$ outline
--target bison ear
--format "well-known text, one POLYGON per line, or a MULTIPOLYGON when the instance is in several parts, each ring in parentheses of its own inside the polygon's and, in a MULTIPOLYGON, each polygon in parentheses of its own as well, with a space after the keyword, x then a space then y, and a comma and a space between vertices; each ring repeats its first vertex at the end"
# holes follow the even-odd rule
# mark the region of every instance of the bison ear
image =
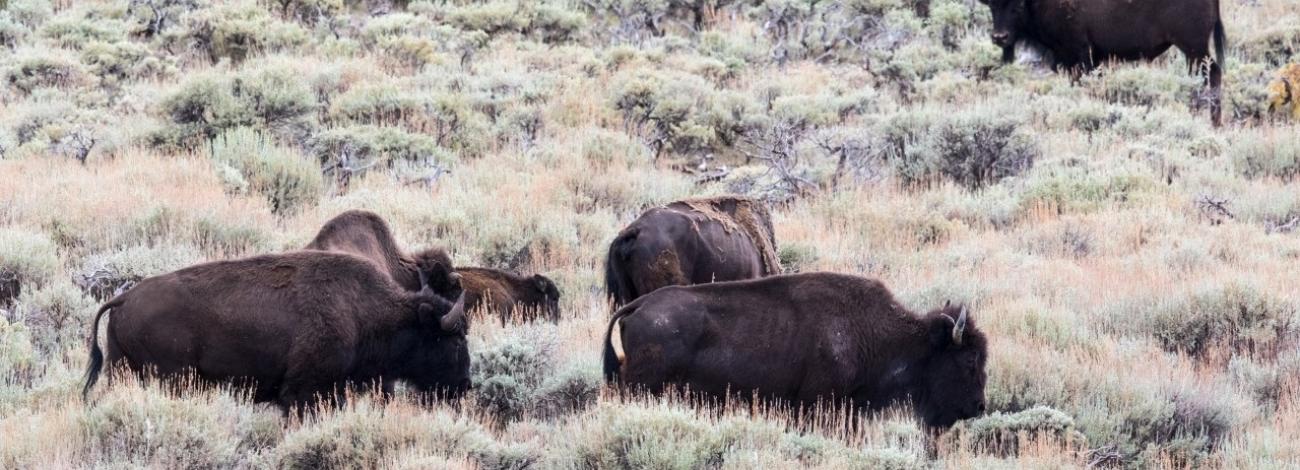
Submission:
POLYGON ((536 274, 532 276, 532 280, 536 289, 544 295, 550 295, 554 287, 554 286, 551 280, 540 274, 536 274))
POLYGON ((929 316, 928 337, 931 346, 935 349, 945 349, 953 344, 953 331, 956 325, 956 321, 948 315, 942 313, 929 316))

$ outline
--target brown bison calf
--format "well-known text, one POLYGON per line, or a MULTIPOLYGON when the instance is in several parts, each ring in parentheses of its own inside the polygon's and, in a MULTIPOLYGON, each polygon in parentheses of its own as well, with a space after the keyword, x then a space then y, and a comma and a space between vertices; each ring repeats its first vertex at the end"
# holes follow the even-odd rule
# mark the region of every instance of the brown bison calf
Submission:
POLYGON ((560 293, 553 281, 542 275, 524 276, 508 271, 476 267, 463 267, 456 270, 459 275, 465 292, 465 305, 467 312, 482 307, 490 314, 500 317, 503 325, 508 317, 515 316, 522 320, 530 321, 541 317, 556 323, 559 319, 559 301, 560 293))
POLYGON ((927 425, 942 428, 984 412, 986 340, 964 308, 948 307, 919 316, 902 307, 880 282, 862 277, 830 273, 807 273, 732 282, 663 288, 622 307, 611 320, 605 342, 604 367, 607 380, 660 393, 672 384, 714 398, 756 395, 800 405, 814 405, 820 400, 846 400, 857 409, 878 410, 896 402, 909 402, 927 425), (614 325, 620 325, 621 352, 613 343, 614 325))
POLYGON ((648 210, 619 233, 610 246, 606 263, 606 287, 616 307, 623 305, 664 286, 694 284, 749 279, 780 273, 781 267, 776 252, 773 229, 768 210, 761 202, 734 195, 678 201, 648 210))
POLYGON ((366 388, 379 383, 389 393, 394 380, 404 380, 419 390, 457 396, 469 387, 469 359, 465 334, 463 297, 453 304, 425 287, 418 294, 405 291, 368 261, 352 255, 309 251, 202 264, 147 279, 103 305, 94 318, 90 336, 90 360, 83 395, 91 391, 106 360, 96 338, 100 317, 112 309, 104 340, 108 366, 124 365, 140 375, 150 371, 166 378, 192 373, 205 382, 251 386, 255 402, 276 402, 286 411, 294 407, 304 411, 319 398, 335 399, 346 384, 366 388))

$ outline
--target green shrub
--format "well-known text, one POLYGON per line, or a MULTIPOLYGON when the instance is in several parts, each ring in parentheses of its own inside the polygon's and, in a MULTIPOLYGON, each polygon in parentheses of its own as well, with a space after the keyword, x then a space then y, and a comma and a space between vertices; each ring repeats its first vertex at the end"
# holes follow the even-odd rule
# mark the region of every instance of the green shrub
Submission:
POLYGON ((34 290, 52 281, 59 271, 61 264, 55 244, 46 235, 15 228, 0 229, 0 306, 16 298, 25 290, 34 290))
POLYGON ((155 144, 190 145, 196 140, 214 138, 223 130, 252 124, 252 118, 249 112, 231 91, 229 80, 223 76, 209 73, 191 77, 177 89, 163 98, 160 107, 163 113, 174 125, 165 135, 158 136, 153 139, 155 144))
POLYGON ((246 69, 233 77, 209 73, 191 78, 162 99, 161 110, 173 124, 151 139, 155 145, 191 146, 231 129, 251 126, 292 136, 306 133, 314 123, 312 119, 317 107, 316 95, 297 70, 287 65, 273 63, 257 68, 246 69))
POLYGON ((1275 409, 1283 402, 1287 388, 1293 386, 1291 382, 1300 376, 1300 351, 1290 351, 1272 361, 1258 360, 1236 355, 1228 362, 1228 373, 1236 383, 1245 389, 1256 402, 1270 409, 1275 409))
POLYGON ((595 404, 604 381, 597 364, 580 362, 575 362, 547 376, 536 392, 534 400, 540 416, 552 418, 582 411, 595 404))
POLYGON ((812 245, 800 243, 782 243, 779 247, 779 256, 783 271, 787 273, 797 273, 805 270, 818 260, 818 251, 816 247, 812 245))
POLYGON ((34 346, 48 356, 56 357, 67 346, 77 344, 83 339, 86 331, 85 321, 95 312, 96 302, 70 283, 63 281, 39 289, 25 290, 15 303, 14 309, 32 334, 34 346))
POLYGON ((258 451, 270 444, 265 433, 249 432, 254 429, 271 429, 268 425, 279 420, 274 411, 255 412, 222 394, 203 394, 181 398, 172 398, 155 386, 140 390, 109 394, 77 417, 80 430, 88 441, 88 447, 94 451, 93 458, 99 461, 128 463, 133 466, 184 468, 216 468, 248 466, 258 451))
POLYGON ((455 161, 455 155, 438 145, 434 138, 421 134, 407 133, 403 128, 360 125, 327 130, 312 137, 309 141, 310 151, 325 168, 339 168, 351 174, 372 166, 383 164, 391 168, 395 161, 405 161, 427 167, 446 168, 455 161))
POLYGON ((1039 148, 1019 119, 992 108, 979 108, 938 117, 932 112, 906 112, 894 116, 887 121, 883 130, 887 160, 903 183, 914 184, 942 176, 973 189, 996 183, 1004 178, 1017 175, 1030 168, 1040 153, 1039 148))
POLYGON ((494 347, 475 351, 471 362, 473 380, 476 385, 474 397, 479 406, 489 410, 501 419, 513 420, 522 416, 532 408, 539 396, 538 392, 554 368, 551 357, 553 345, 549 342, 533 343, 521 336, 507 338, 494 347))
POLYGON ((1243 131, 1237 135, 1227 150, 1227 155, 1231 158, 1240 174, 1249 178, 1271 177, 1292 180, 1300 175, 1300 134, 1287 131, 1269 131, 1243 131))
MULTIPOLYGON (((24 392, 28 391, 27 386, 34 380, 41 362, 32 344, 30 332, 22 322, 10 322, 5 315, 0 315, 0 391, 11 385, 18 385, 20 390, 24 392)), ((0 409, 8 408, 7 400, 0 400, 0 409)))
POLYGON ((1191 93, 1200 86, 1200 80, 1180 67, 1176 70, 1165 68, 1157 68, 1144 64, 1143 65, 1115 67, 1102 73, 1096 73, 1085 76, 1084 82, 1099 99, 1139 106, 1167 105, 1184 102, 1191 93))
POLYGON ((1059 444, 1076 448, 1081 448, 1087 444, 1085 436, 1079 431, 1073 418, 1060 410, 1043 406, 1039 406, 1030 409, 1013 413, 995 412, 975 419, 961 421, 944 437, 977 449, 1001 455, 1013 455, 1019 452, 1020 446, 1044 438, 1054 438, 1059 444))
POLYGON ((236 2, 195 12, 189 18, 187 37, 197 49, 206 52, 211 61, 216 62, 222 59, 229 59, 234 62, 241 62, 257 54, 288 50, 307 43, 310 34, 296 24, 280 21, 272 17, 268 11, 251 2, 236 2))
POLYGON ((127 29, 125 24, 119 20, 106 18, 66 18, 60 17, 45 24, 41 31, 42 36, 49 39, 60 47, 80 50, 85 46, 94 42, 116 43, 125 41, 127 37, 127 29))
POLYGON ((7 85, 25 95, 30 94, 37 89, 47 87, 64 89, 79 85, 84 77, 84 70, 78 62, 63 50, 55 49, 50 51, 37 52, 33 51, 21 52, 6 60, 10 64, 4 71, 4 80, 7 85))
POLYGON ((1145 318, 1148 330, 1166 349, 1196 355, 1204 354, 1213 346, 1224 345, 1238 351, 1274 352, 1296 338, 1300 330, 1300 318, 1295 305, 1285 300, 1271 296, 1250 283, 1230 282, 1225 285, 1211 285, 1202 290, 1161 301, 1150 315, 1134 318, 1145 318))
POLYGON ((74 273, 74 282, 97 300, 106 301, 119 291, 124 290, 147 277, 167 273, 196 263, 202 260, 202 255, 195 249, 189 246, 170 243, 164 243, 151 246, 135 246, 115 251, 92 254, 86 258, 79 270, 74 273))
POLYGON ((30 33, 29 29, 17 20, 7 11, 0 10, 0 47, 14 48, 24 41, 30 33))
POLYGON ((1039 206, 1051 208, 1064 212, 1089 212, 1112 206, 1130 206, 1139 204, 1158 191, 1159 182, 1148 167, 1131 164, 1090 164, 1076 158, 1068 157, 1053 165, 1044 165, 1027 175, 1024 191, 1020 197, 1020 210, 1029 210, 1039 206))
POLYGON ((3 9, 15 19, 26 27, 34 29, 54 16, 53 7, 52 3, 47 0, 7 0, 7 6, 3 9))
POLYGON ((291 213, 307 205, 312 204, 319 198, 323 185, 321 173, 317 164, 301 155, 295 150, 276 145, 265 136, 249 128, 238 128, 223 133, 211 142, 211 158, 217 163, 228 165, 240 171, 249 184, 250 189, 266 198, 273 213, 280 214, 291 213))
POLYGON ((1240 47, 1252 58, 1265 61, 1273 68, 1300 61, 1300 25, 1300 17, 1291 15, 1285 17, 1273 19, 1270 27, 1259 31, 1254 31, 1243 40, 1240 47))

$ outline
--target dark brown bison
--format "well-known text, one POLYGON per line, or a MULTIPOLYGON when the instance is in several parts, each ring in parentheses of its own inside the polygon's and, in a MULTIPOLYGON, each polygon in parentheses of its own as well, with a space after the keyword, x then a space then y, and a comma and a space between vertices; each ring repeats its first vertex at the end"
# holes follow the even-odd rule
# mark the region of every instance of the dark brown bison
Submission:
POLYGON ((404 380, 419 391, 458 396, 470 386, 463 297, 453 304, 425 287, 415 294, 401 288, 369 261, 349 254, 303 251, 202 264, 147 279, 103 305, 93 319, 90 337, 90 360, 83 395, 91 391, 106 360, 96 338, 100 317, 112 310, 104 341, 108 366, 124 365, 136 373, 154 372, 166 378, 192 373, 207 383, 251 386, 255 402, 276 402, 284 409, 305 410, 319 398, 333 399, 345 384, 365 388, 379 385, 389 393, 394 380, 404 380))
POLYGON ((768 210, 761 202, 735 195, 710 198, 688 199, 649 209, 618 234, 611 244, 607 255, 605 280, 608 292, 617 307, 662 287, 748 279, 781 273, 781 267, 776 252, 774 232, 768 210))
POLYGON ((349 253, 374 262, 400 286, 411 292, 422 290, 419 274, 421 268, 430 275, 430 285, 436 293, 445 297, 457 289, 459 276, 454 273, 451 258, 443 249, 431 248, 407 255, 398 245, 385 221, 375 213, 362 210, 349 210, 327 221, 305 249, 349 253))
POLYGON ((510 316, 530 321, 540 317, 555 322, 559 320, 559 301, 560 293, 553 281, 542 275, 523 276, 512 272, 480 267, 463 267, 457 269, 465 294, 465 306, 468 311, 473 311, 481 307, 488 313, 500 317, 503 325, 510 316))
POLYGON ((986 340, 964 308, 948 306, 924 315, 914 314, 898 303, 878 280, 833 273, 807 273, 703 285, 666 287, 637 300, 618 310, 610 322, 605 342, 604 369, 607 380, 660 393, 671 385, 714 398, 755 395, 809 406, 820 400, 846 400, 857 409, 877 410, 896 402, 910 402, 927 425, 942 428, 984 412, 986 340), (621 352, 613 343, 615 325, 620 325, 621 352))
POLYGON ((1021 39, 1041 44, 1052 52, 1058 68, 1067 68, 1076 74, 1094 69, 1100 63, 1111 60, 1128 61, 1155 59, 1173 46, 1184 52, 1193 74, 1207 68, 1207 83, 1211 93, 1211 115, 1215 125, 1221 125, 1221 83, 1224 60, 1225 34, 1217 0, 979 0, 990 7, 993 19, 992 40, 1003 49, 1003 59, 1008 61, 1014 58, 1014 46, 1021 39), (1211 37, 1215 46, 1215 59, 1211 60, 1210 49, 1211 37))

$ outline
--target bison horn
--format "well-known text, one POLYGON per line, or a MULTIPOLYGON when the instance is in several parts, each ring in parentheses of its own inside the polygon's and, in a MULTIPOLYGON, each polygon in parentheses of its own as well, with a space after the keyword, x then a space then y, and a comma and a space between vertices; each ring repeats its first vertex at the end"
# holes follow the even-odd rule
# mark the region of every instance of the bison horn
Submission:
POLYGON ((952 336, 953 343, 958 346, 961 346, 964 335, 964 331, 968 320, 968 310, 964 305, 953 327, 952 336))
POLYGON ((440 327, 446 332, 462 332, 464 325, 464 295, 462 294, 458 299, 450 311, 440 319, 440 327))

